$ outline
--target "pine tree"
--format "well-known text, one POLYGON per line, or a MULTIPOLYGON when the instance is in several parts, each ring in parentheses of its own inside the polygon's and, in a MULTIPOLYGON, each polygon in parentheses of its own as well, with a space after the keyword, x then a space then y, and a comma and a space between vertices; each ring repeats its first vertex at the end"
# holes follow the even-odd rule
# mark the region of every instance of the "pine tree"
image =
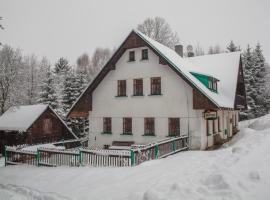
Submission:
POLYGON ((62 99, 63 114, 64 116, 66 115, 68 111, 76 100, 80 93, 79 91, 80 85, 79 85, 77 80, 76 79, 75 73, 72 71, 70 71, 70 72, 66 74, 63 84, 62 99))
POLYGON ((256 46, 256 47, 253 52, 254 70, 253 68, 254 86, 254 94, 252 94, 255 101, 256 107, 256 109, 254 111, 255 116, 258 117, 266 114, 267 113, 267 109, 266 88, 266 76, 265 59, 262 52, 261 45, 258 43, 256 46))
POLYGON ((39 94, 39 97, 38 102, 41 103, 50 105, 53 109, 56 109, 57 107, 57 98, 56 93, 54 87, 53 75, 52 74, 50 70, 48 70, 44 79, 41 84, 41 90, 39 94))
POLYGON ((243 62, 245 67, 244 70, 246 90, 248 109, 246 112, 248 116, 248 118, 253 118, 258 117, 264 115, 268 112, 268 108, 269 102, 267 93, 266 88, 266 74, 265 61, 260 44, 257 44, 255 49, 252 52, 249 44, 243 55, 243 62))
POLYGON ((248 110, 244 112, 247 116, 247 118, 253 118, 255 117, 253 113, 254 112, 255 104, 254 98, 252 97, 254 92, 254 83, 255 83, 252 70, 254 65, 253 60, 251 47, 248 45, 246 50, 245 51, 242 56, 243 60, 244 68, 244 73, 246 92, 246 96, 248 108, 248 110))
POLYGON ((241 50, 239 46, 238 48, 231 39, 229 46, 228 44, 227 49, 230 53, 231 52, 240 51, 241 50))

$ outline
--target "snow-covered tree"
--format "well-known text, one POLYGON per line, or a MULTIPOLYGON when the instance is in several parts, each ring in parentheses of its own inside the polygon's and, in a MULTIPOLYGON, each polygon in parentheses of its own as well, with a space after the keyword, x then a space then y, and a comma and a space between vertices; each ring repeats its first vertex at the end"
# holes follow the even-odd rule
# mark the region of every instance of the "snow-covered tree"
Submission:
POLYGON ((10 98, 13 92, 16 91, 15 82, 16 78, 18 78, 18 70, 22 64, 22 57, 21 52, 19 49, 15 50, 11 47, 7 45, 4 45, 2 49, 0 49, 0 114, 4 113, 5 109, 7 109, 8 105, 12 105, 12 99, 10 98))
POLYGON ((258 43, 253 51, 251 49, 249 45, 248 46, 246 50, 243 54, 244 73, 246 89, 246 93, 247 99, 248 109, 246 112, 248 116, 248 118, 252 118, 257 117, 264 115, 268 112, 268 108, 269 104, 268 96, 266 88, 266 69, 265 60, 262 52, 261 45, 258 43))
POLYGON ((63 84, 62 99, 62 105, 64 117, 66 115, 68 111, 76 100, 77 98, 80 94, 80 90, 81 88, 75 74, 73 70, 71 70, 65 77, 63 84))
POLYGON ((158 17, 154 17, 156 18, 147 18, 147 19, 143 21, 143 23, 138 25, 137 28, 140 31, 151 38, 170 48, 174 49, 175 45, 179 43, 179 38, 177 34, 172 31, 170 26, 166 21, 164 18, 158 17))
POLYGON ((238 48, 234 43, 232 39, 227 47, 227 50, 230 52, 240 51, 241 50, 239 46, 238 48))
POLYGON ((41 92, 40 90, 39 96, 38 103, 48 104, 49 105, 54 109, 56 109, 58 104, 57 99, 56 93, 55 91, 54 84, 53 75, 50 69, 50 67, 47 71, 43 80, 41 83, 40 88, 41 86, 41 92))

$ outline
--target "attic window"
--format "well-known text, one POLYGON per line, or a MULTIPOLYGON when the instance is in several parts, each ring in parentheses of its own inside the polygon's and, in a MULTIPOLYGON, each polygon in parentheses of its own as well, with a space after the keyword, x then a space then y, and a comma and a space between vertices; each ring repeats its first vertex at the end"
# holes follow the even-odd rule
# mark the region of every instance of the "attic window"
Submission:
POLYGON ((216 92, 217 92, 217 82, 218 80, 212 77, 209 77, 208 80, 208 88, 213 91, 216 92))
POLYGON ((129 62, 131 62, 135 61, 135 51, 129 51, 129 62))
POLYGON ((148 60, 148 49, 143 49, 142 52, 142 60, 148 60))

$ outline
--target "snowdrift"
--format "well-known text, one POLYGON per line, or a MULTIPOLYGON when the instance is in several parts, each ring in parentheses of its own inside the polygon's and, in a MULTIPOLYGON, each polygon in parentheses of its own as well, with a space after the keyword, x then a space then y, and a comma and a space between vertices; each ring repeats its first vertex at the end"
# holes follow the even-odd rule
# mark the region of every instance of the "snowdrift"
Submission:
POLYGON ((82 200, 86 199, 101 200, 175 200, 183 199, 188 200, 251 200, 255 199, 266 200, 270 200, 270 126, 270 115, 248 122, 241 123, 242 129, 231 141, 224 145, 221 149, 213 151, 190 151, 179 153, 163 159, 146 162, 136 167, 112 168, 106 168, 82 167, 76 168, 67 167, 47 168, 43 167, 15 166, 0 168, 0 199, 69 199, 82 200))

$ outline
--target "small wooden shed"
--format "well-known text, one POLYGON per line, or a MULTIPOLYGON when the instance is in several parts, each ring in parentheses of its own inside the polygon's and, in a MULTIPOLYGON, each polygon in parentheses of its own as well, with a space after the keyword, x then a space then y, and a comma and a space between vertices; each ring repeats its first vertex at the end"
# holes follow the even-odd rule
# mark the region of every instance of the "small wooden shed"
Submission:
POLYGON ((0 118, 0 153, 2 153, 5 145, 33 144, 46 143, 59 141, 69 139, 77 139, 76 135, 67 126, 63 120, 51 109, 49 105, 37 104, 39 105, 14 106, 9 108, 0 118))

